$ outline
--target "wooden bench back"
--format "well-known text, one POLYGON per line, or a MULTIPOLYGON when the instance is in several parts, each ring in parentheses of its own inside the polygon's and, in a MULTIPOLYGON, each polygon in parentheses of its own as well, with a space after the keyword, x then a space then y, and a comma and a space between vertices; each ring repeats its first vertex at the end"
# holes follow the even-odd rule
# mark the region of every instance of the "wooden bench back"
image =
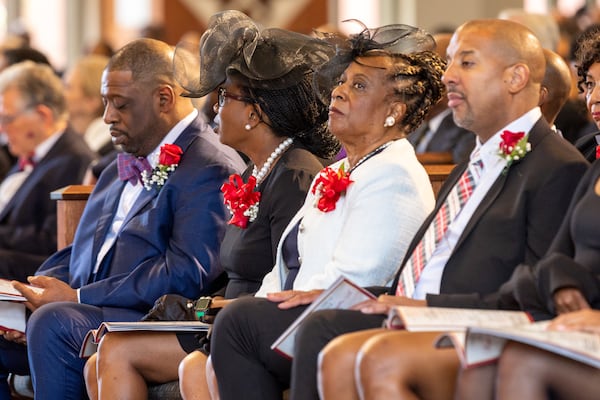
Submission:
MULTIPOLYGON (((93 189, 93 185, 71 185, 52 192, 51 199, 57 200, 57 245, 58 249, 62 249, 72 243, 76 229, 88 198, 93 189)), ((424 166, 429 176, 435 196, 437 196, 439 190, 445 180, 455 165, 451 164, 433 164, 424 166)))
POLYGON ((51 192, 51 199, 57 200, 57 247, 59 250, 67 246, 72 243, 78 223, 82 214, 88 198, 93 189, 93 185, 71 185, 51 192))
POLYGON ((436 198, 441 187, 455 166, 455 164, 427 164, 423 166, 428 174, 428 175, 431 182, 433 191, 436 198))

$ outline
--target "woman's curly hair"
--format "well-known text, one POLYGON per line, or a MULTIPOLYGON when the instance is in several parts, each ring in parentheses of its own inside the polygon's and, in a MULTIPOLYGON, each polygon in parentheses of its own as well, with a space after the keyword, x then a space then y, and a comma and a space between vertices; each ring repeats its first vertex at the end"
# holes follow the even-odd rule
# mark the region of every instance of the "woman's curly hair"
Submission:
POLYGON ((577 39, 574 45, 574 52, 576 60, 576 65, 578 78, 577 85, 579 92, 583 93, 585 89, 584 85, 586 77, 590 67, 595 63, 600 62, 600 24, 595 24, 586 29, 577 39))
POLYGON ((441 99, 445 91, 445 87, 441 79, 446 67, 446 62, 437 54, 431 51, 423 51, 418 53, 393 55, 394 65, 389 78, 394 87, 394 94, 398 99, 406 104, 405 116, 399 125, 405 133, 411 132, 421 124, 431 108, 441 99))
POLYGON ((379 56, 390 57, 393 65, 387 72, 388 80, 393 88, 393 93, 385 98, 406 103, 407 109, 402 121, 396 125, 405 135, 419 126, 430 109, 442 96, 445 89, 441 80, 446 64, 435 51, 435 40, 429 33, 417 27, 401 24, 393 24, 371 29, 358 20, 350 20, 362 27, 362 31, 344 38, 319 32, 319 37, 335 46, 336 55, 320 66, 315 74, 314 85, 320 99, 325 103, 329 103, 332 91, 332 83, 341 75, 351 62, 380 69, 379 65, 371 65, 366 58, 379 56))

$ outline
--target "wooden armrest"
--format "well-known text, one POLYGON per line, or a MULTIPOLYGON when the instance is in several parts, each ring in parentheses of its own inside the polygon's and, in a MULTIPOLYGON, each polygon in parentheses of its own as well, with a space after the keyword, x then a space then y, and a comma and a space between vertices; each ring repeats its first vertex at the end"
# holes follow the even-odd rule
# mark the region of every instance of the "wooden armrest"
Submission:
POLYGON ((92 185, 71 185, 58 189, 50 193, 50 198, 53 200, 87 200, 89 196, 93 190, 94 186, 92 185))
POLYGON ((453 164, 453 155, 449 152, 427 152, 423 153, 417 153, 417 158, 423 165, 430 164, 453 164))
POLYGON ((72 243, 78 223, 85 207, 88 198, 94 187, 93 185, 70 185, 52 192, 51 191, 50 198, 57 201, 57 249, 61 249, 72 243))

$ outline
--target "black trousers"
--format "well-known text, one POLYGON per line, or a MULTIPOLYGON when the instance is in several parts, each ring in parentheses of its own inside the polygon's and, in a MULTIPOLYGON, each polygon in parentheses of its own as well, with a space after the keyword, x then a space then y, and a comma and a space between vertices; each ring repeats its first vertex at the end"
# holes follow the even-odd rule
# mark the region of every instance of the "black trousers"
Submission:
POLYGON ((261 298, 243 298, 229 305, 219 313, 214 326, 211 341, 211 354, 215 371, 218 379, 221 400, 255 399, 259 400, 282 399, 282 391, 290 387, 291 400, 318 399, 317 386, 317 361, 320 350, 332 339, 342 334, 367 329, 381 327, 385 315, 366 315, 356 311, 340 310, 328 310, 316 312, 306 319, 299 330, 296 339, 295 355, 293 362, 270 349, 271 345, 288 326, 303 312, 306 307, 298 307, 288 310, 280 310, 276 304, 261 298))

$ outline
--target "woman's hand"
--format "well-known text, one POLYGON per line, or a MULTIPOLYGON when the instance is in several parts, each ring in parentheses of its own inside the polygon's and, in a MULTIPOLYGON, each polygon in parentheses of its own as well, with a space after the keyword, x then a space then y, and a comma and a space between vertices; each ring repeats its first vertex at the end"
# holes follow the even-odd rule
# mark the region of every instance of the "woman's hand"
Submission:
POLYGON ((229 304, 236 300, 237 299, 226 299, 222 297, 218 296, 220 297, 214 297, 211 303, 210 308, 223 308, 227 306, 229 304))
POLYGON ((10 331, 0 331, 0 335, 2 335, 3 336, 5 340, 13 342, 20 344, 26 345, 26 337, 25 333, 17 331, 12 330, 10 331))
POLYGON ((309 291, 289 290, 280 292, 268 293, 266 298, 271 301, 281 303, 277 306, 281 309, 288 309, 293 308, 300 305, 304 305, 312 303, 323 291, 322 289, 318 289, 309 291))
POLYGON ((553 299, 557 313, 558 314, 562 314, 590 308, 588 303, 582 293, 578 289, 574 288, 564 288, 556 291, 553 296, 553 299))

